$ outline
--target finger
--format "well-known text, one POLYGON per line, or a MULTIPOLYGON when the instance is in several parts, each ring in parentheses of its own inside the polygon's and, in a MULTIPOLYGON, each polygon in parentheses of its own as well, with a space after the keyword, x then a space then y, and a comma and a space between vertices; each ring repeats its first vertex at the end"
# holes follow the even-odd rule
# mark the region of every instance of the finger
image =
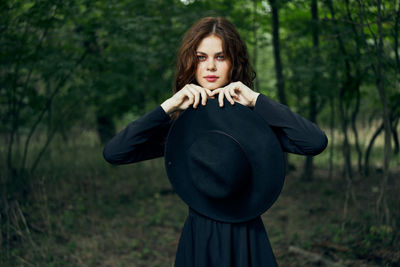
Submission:
POLYGON ((202 104, 205 105, 206 105, 207 99, 207 92, 205 88, 199 87, 199 89, 198 89, 200 92, 202 99, 202 104))
POLYGON ((238 98, 238 95, 235 91, 236 88, 234 87, 230 87, 229 89, 230 95, 236 98, 238 98))
POLYGON ((200 100, 200 93, 191 85, 188 86, 189 89, 192 93, 194 97, 194 99, 193 108, 197 108, 198 104, 200 100))
POLYGON ((227 99, 231 104, 232 105, 234 105, 235 102, 232 98, 230 94, 230 91, 229 90, 225 90, 224 92, 225 96, 227 99))
MULTIPOLYGON (((195 84, 191 84, 193 87, 199 91, 202 97, 202 104, 205 105, 207 100, 207 95, 210 95, 211 91, 211 90, 208 89, 197 85, 195 84)), ((214 98, 213 96, 212 98, 214 98)))
POLYGON ((221 88, 217 88, 217 89, 212 90, 211 95, 213 96, 218 93, 220 92, 221 88))
POLYGON ((223 103, 224 93, 222 89, 219 93, 219 98, 218 96, 220 107, 224 107, 223 106, 224 101, 223 103))
POLYGON ((235 101, 233 100, 231 94, 233 88, 234 90, 234 85, 230 84, 228 85, 224 88, 224 92, 225 96, 229 102, 230 102, 233 106, 235 101))
POLYGON ((188 101, 188 106, 189 106, 193 103, 194 99, 194 97, 190 90, 185 90, 185 92, 184 92, 186 96, 187 96, 189 100, 188 101))
POLYGON ((210 89, 206 88, 204 88, 207 93, 211 98, 215 98, 212 91, 210 89))

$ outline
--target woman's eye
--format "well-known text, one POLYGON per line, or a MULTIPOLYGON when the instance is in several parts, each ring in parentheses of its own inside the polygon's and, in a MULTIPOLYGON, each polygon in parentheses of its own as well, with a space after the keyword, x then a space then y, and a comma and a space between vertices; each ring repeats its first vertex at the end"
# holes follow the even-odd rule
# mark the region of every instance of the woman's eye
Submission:
MULTIPOLYGON (((206 56, 201 55, 197 55, 198 60, 203 61, 206 59, 206 56)), ((217 59, 221 61, 225 59, 226 58, 222 55, 220 55, 216 57, 217 59)))

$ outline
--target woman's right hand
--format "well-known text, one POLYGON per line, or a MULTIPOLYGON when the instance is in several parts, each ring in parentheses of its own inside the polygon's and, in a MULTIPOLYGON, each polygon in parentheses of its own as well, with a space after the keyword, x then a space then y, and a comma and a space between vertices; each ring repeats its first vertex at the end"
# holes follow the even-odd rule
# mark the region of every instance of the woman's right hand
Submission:
POLYGON ((202 105, 206 105, 206 102, 209 95, 211 99, 216 97, 210 95, 212 91, 206 88, 193 84, 186 84, 182 89, 177 92, 170 98, 163 102, 161 105, 167 114, 171 113, 178 110, 186 110, 189 106, 193 104, 193 108, 197 108, 199 104, 201 98, 202 105))

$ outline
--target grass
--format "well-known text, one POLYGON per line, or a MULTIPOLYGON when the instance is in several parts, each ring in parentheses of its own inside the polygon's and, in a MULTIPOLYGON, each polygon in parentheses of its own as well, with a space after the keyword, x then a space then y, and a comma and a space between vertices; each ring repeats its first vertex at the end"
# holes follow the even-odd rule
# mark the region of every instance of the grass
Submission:
MULTIPOLYGON (((167 193, 171 188, 165 171, 163 158, 155 159, 118 167, 106 163, 102 157, 102 149, 94 142, 85 140, 94 138, 90 132, 85 137, 61 144, 57 139, 44 158, 35 177, 31 179, 31 191, 26 202, 9 201, 7 217, 1 218, 2 237, 0 255, 0 266, 173 266, 174 259, 181 231, 188 211, 186 206, 175 193, 167 193)), ((339 261, 350 266, 397 266, 400 256, 400 234, 394 227, 380 224, 375 218, 374 211, 380 177, 378 173, 355 181, 354 188, 357 199, 357 206, 350 202, 348 218, 343 218, 344 193, 346 184, 341 174, 340 149, 335 147, 336 163, 332 179, 327 178, 328 149, 315 158, 314 180, 310 182, 300 181, 303 157, 290 154, 290 159, 297 169, 287 175, 284 188, 276 203, 262 216, 271 244, 280 266, 321 266, 307 258, 289 251, 289 246, 295 246, 320 255, 333 261, 339 261)), ((400 216, 398 208, 400 201, 398 194, 399 184, 398 179, 391 179, 387 194, 393 217, 398 228, 400 216)), ((392 178, 399 177, 398 156, 392 159, 392 178)), ((371 162, 381 161, 381 150, 377 149, 372 156, 371 162)))

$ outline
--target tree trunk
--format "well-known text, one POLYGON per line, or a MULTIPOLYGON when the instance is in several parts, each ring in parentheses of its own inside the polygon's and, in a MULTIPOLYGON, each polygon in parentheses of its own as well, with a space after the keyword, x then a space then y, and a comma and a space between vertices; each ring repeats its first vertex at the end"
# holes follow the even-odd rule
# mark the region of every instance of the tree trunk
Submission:
MULTIPOLYGON (((253 53, 253 67, 256 73, 257 73, 257 58, 258 54, 257 47, 258 43, 257 36, 257 0, 253 0, 253 36, 254 40, 253 53)), ((259 80, 256 76, 254 87, 255 85, 255 90, 259 92, 260 91, 259 84, 259 80)))
POLYGON ((101 114, 97 113, 97 130, 101 144, 103 145, 107 143, 115 134, 116 131, 114 121, 113 123, 112 117, 106 114, 101 114))
MULTIPOLYGON (((282 104, 287 105, 284 84, 284 78, 282 69, 282 65, 280 51, 279 23, 279 0, 269 0, 272 11, 272 20, 273 42, 273 49, 275 65, 276 78, 277 82, 277 91, 279 100, 282 104)), ((284 153, 286 172, 287 174, 290 170, 289 165, 288 153, 284 153)))
POLYGON ((346 190, 343 212, 344 219, 347 217, 348 205, 350 198, 356 203, 356 201, 352 186, 353 182, 353 176, 351 160, 351 149, 349 144, 347 131, 348 127, 348 121, 346 117, 344 106, 343 106, 345 99, 344 97, 346 92, 349 88, 352 88, 353 78, 351 74, 351 68, 346 49, 345 47, 338 28, 338 24, 335 18, 335 14, 332 2, 332 0, 329 0, 326 2, 330 11, 334 25, 334 29, 336 34, 340 52, 345 57, 344 61, 345 67, 345 79, 341 86, 339 94, 339 111, 342 129, 344 135, 343 148, 343 154, 345 166, 345 175, 347 183, 346 190))
POLYGON ((399 141, 398 136, 397 127, 399 120, 399 118, 396 118, 394 122, 392 124, 392 134, 393 138, 394 146, 393 154, 396 155, 399 153, 399 141))
POLYGON ((378 219, 380 219, 387 224, 391 223, 390 222, 390 212, 387 204, 386 195, 386 189, 389 177, 389 165, 391 157, 391 128, 388 107, 387 100, 385 95, 384 80, 382 67, 383 53, 383 38, 382 27, 381 0, 378 0, 377 7, 377 17, 378 35, 378 39, 376 44, 377 54, 376 83, 377 88, 382 106, 383 110, 383 120, 385 137, 383 170, 383 176, 381 181, 380 192, 376 203, 376 207, 378 219))
MULTIPOLYGON (((318 89, 319 72, 316 67, 320 61, 319 46, 319 31, 318 26, 319 22, 318 13, 318 5, 317 0, 312 0, 311 3, 312 27, 313 50, 314 54, 311 68, 314 68, 313 74, 313 78, 311 82, 311 85, 309 89, 309 120, 315 123, 316 121, 317 113, 316 92, 318 89)), ((312 181, 313 177, 313 156, 307 156, 305 162, 304 171, 302 175, 302 181, 312 181)))
POLYGON ((360 86, 359 81, 357 76, 357 81, 355 82, 354 89, 356 92, 356 103, 352 113, 351 120, 351 127, 354 135, 355 141, 355 146, 357 153, 357 159, 358 173, 361 174, 362 172, 362 152, 361 148, 359 144, 359 138, 356 124, 357 120, 357 116, 359 111, 360 101, 360 86))
POLYGON ((355 37, 356 49, 356 54, 357 56, 354 62, 355 72, 355 77, 354 82, 351 89, 356 95, 355 103, 354 108, 352 112, 351 119, 351 128, 354 134, 355 140, 355 147, 357 152, 358 166, 358 173, 362 175, 362 151, 360 146, 359 141, 358 133, 356 125, 360 104, 360 90, 362 75, 361 67, 359 62, 361 61, 361 39, 357 29, 356 24, 351 16, 351 12, 349 6, 349 0, 345 0, 346 7, 346 11, 348 19, 350 22, 351 28, 355 37))
POLYGON ((364 174, 365 176, 369 176, 369 160, 370 154, 372 150, 372 148, 376 139, 382 131, 384 127, 384 126, 382 123, 380 126, 375 132, 371 138, 370 142, 369 143, 365 154, 364 165, 364 174))
MULTIPOLYGON (((329 154, 329 179, 332 179, 333 175, 333 160, 334 152, 335 138, 334 134, 335 124, 335 112, 336 114, 335 107, 335 97, 333 91, 332 89, 329 97, 330 111, 330 134, 331 136, 329 140, 330 145, 329 154)), ((333 68, 331 79, 334 81, 338 80, 337 79, 337 75, 336 68, 333 68)))
MULTIPOLYGON (((393 116, 395 113, 396 106, 393 106, 389 113, 391 114, 390 118, 391 130, 393 138, 394 146, 393 155, 397 155, 399 151, 399 143, 397 130, 397 126, 399 121, 399 117, 397 116, 393 116)), ((372 136, 367 148, 364 159, 364 174, 365 176, 369 176, 369 160, 372 149, 375 141, 384 128, 384 124, 382 123, 372 136)))
POLYGON ((396 62, 397 67, 397 71, 400 72, 400 61, 398 49, 399 37, 398 35, 399 31, 400 10, 400 0, 398 6, 396 13, 395 19, 394 34, 393 32, 394 41, 394 50, 396 62))
POLYGON ((276 77, 277 81, 277 88, 279 100, 282 104, 287 105, 287 99, 286 101, 284 78, 282 69, 282 65, 280 51, 280 46, 279 23, 279 4, 280 6, 279 0, 270 0, 270 3, 272 11, 273 43, 273 48, 275 64, 276 77))

